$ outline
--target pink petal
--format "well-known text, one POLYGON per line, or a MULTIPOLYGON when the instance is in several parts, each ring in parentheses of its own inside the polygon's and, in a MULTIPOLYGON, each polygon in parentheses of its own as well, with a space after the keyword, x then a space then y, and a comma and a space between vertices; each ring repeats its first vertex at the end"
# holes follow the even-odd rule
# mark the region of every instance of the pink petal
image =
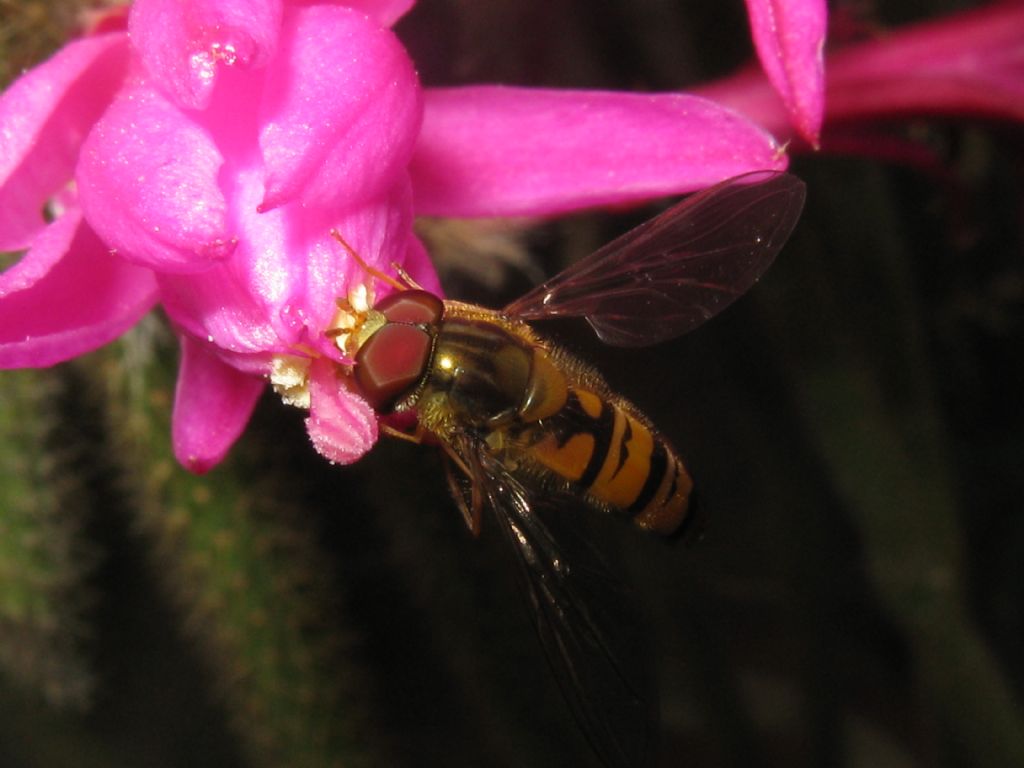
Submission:
POLYGON ((156 286, 150 271, 126 263, 112 254, 83 221, 79 210, 71 210, 49 225, 19 262, 0 275, 0 368, 37 367, 52 365, 96 349, 119 336, 138 321, 156 301, 156 286))
POLYGON ((198 473, 206 472, 220 462, 243 431, 264 388, 264 380, 241 372, 223 362, 214 352, 214 348, 185 334, 181 336, 182 356, 176 390, 172 422, 172 441, 176 458, 188 470, 198 473))
POLYGON ((129 16, 129 29, 133 44, 151 78, 177 106, 192 109, 203 109, 209 101, 220 67, 263 67, 272 58, 277 42, 282 12, 282 0, 136 0, 129 16))
POLYGON ((421 118, 420 92, 413 65, 395 36, 357 11, 339 6, 297 7, 286 13, 278 64, 269 73, 261 110, 263 127, 259 140, 267 170, 267 188, 264 209, 297 199, 326 208, 340 207, 378 196, 393 185, 408 162, 421 118))
POLYGON ((703 84, 695 90, 699 95, 735 110, 761 126, 784 143, 794 137, 794 129, 787 111, 779 96, 761 70, 751 69, 723 79, 703 84))
POLYGON ((709 101, 686 94, 639 94, 587 91, 561 91, 487 86, 427 90, 424 123, 411 167, 418 214, 456 216, 497 216, 551 214, 588 206, 605 205, 694 190, 749 170, 785 168, 786 157, 770 135, 736 114, 709 101))
POLYGON ((149 86, 137 82, 123 90, 91 132, 82 149, 76 176, 83 210, 98 234, 125 258, 161 271, 187 272, 206 269, 213 263, 227 256, 235 246, 234 236, 228 229, 225 200, 217 182, 223 158, 209 133, 149 86))
POLYGON ((414 6, 416 0, 346 0, 345 5, 359 10, 368 15, 383 26, 392 26, 414 6))
POLYGON ((823 50, 827 24, 827 9, 825 0, 746 0, 754 41, 762 65, 770 81, 782 100, 797 131, 813 146, 817 146, 824 110, 824 73, 823 50))
POLYGON ((79 148, 90 127, 103 112, 121 82, 127 61, 128 47, 123 35, 113 34, 73 42, 63 48, 54 57, 30 71, 14 82, 0 98, 0 252, 26 249, 46 224, 43 213, 45 202, 71 179, 79 148))
POLYGON ((377 416, 367 403, 348 389, 348 379, 338 376, 336 366, 328 360, 316 359, 311 366, 310 377, 311 406, 310 415, 306 421, 307 431, 316 450, 331 461, 346 464, 352 463, 368 451, 376 441, 378 432, 377 416))

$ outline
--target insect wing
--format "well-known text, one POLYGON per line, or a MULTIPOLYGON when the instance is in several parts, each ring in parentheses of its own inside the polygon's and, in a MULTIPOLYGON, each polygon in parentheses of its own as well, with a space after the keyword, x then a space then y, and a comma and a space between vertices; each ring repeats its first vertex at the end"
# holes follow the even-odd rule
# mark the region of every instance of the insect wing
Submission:
MULTIPOLYGON (((604 763, 613 768, 648 766, 653 754, 656 731, 657 699, 649 654, 644 651, 642 624, 632 594, 608 572, 597 553, 579 537, 563 534, 556 540, 549 528, 536 513, 529 491, 485 449, 465 439, 456 450, 475 476, 472 483, 476 483, 513 551, 536 629, 548 661, 577 722, 604 763), (569 560, 562 554, 571 548, 569 560)), ((463 486, 461 503, 469 504, 469 486, 463 486)), ((557 511, 566 516, 572 509, 557 511)))
POLYGON ((806 185, 796 177, 786 173, 763 171, 737 176, 692 196, 572 265, 505 308, 505 314, 531 320, 564 316, 585 317, 602 341, 615 346, 643 346, 657 343, 686 333, 718 313, 747 291, 768 268, 796 225, 803 206, 806 185))

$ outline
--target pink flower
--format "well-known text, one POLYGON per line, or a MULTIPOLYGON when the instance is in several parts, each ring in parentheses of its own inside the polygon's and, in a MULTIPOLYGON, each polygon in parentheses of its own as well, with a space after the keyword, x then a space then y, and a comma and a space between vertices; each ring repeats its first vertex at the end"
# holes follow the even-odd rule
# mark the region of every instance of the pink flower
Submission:
MULTIPOLYGON (((825 86, 825 149, 833 142, 871 153, 878 138, 865 132, 864 125, 868 121, 919 116, 968 117, 1024 121, 1024 3, 1004 2, 893 31, 888 35, 837 50, 828 56, 825 86)), ((696 92, 741 111, 783 140, 793 136, 788 105, 779 98, 775 85, 754 69, 700 88, 696 92)))
POLYGON ((269 375, 287 400, 309 408, 308 429, 316 448, 334 461, 352 461, 377 439, 376 416, 336 375, 340 354, 325 336, 336 303, 363 275, 328 233, 335 227, 374 266, 401 264, 424 286, 438 289, 432 266, 411 228, 415 213, 456 216, 545 214, 692 190, 747 170, 784 167, 785 159, 772 136, 736 114, 700 97, 480 87, 421 91, 411 60, 388 27, 411 7, 411 0, 354 0, 343 5, 276 0, 138 0, 123 28, 78 40, 16 81, 0 99, 0 249, 26 251, 0 278, 0 367, 46 366, 85 353, 119 336, 159 302, 180 334, 183 353, 173 416, 174 451, 185 467, 202 472, 221 459, 244 427, 269 375))

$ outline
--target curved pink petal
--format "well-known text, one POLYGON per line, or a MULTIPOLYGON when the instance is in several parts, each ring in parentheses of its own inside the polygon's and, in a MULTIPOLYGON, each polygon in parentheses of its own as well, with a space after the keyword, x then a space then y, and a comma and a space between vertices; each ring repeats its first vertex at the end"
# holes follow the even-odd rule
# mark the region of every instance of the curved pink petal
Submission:
POLYGON ((147 84, 135 83, 122 90, 83 144, 76 175, 82 209, 97 233, 124 258, 160 271, 192 272, 205 269, 230 254, 236 244, 226 219, 226 203, 217 181, 223 158, 209 133, 147 84))
POLYGON ((262 127, 259 140, 267 170, 265 209, 295 200, 325 208, 340 207, 378 196, 393 185, 410 158, 421 116, 420 92, 413 65, 396 37, 361 13, 346 7, 320 5, 296 8, 286 14, 277 66, 269 70, 260 121, 262 127))
POLYGON ((102 113, 121 83, 127 62, 128 46, 123 34, 113 34, 71 42, 49 60, 33 69, 14 82, 0 97, 0 252, 26 249, 46 224, 43 212, 45 202, 71 179, 80 145, 89 129, 102 113))
POLYGON ((311 402, 310 415, 306 421, 307 431, 316 450, 331 461, 346 464, 354 462, 369 450, 377 440, 378 430, 377 416, 367 403, 348 389, 348 379, 340 377, 334 364, 324 359, 314 359, 310 371, 310 386, 311 402))
POLYGON ((198 473, 206 472, 220 462, 243 431, 265 386, 265 380, 241 372, 224 362, 216 355, 212 346, 184 334, 181 338, 182 354, 176 390, 172 421, 172 439, 175 456, 186 469, 198 473))
POLYGON ((735 113, 702 98, 683 94, 649 94, 549 90, 485 86, 427 90, 424 123, 411 166, 417 214, 456 216, 495 216, 551 214, 588 206, 610 204, 693 190, 750 170, 785 168, 786 157, 771 136, 735 113))
POLYGON ((78 210, 71 210, 55 221, 42 233, 22 260, 0 275, 0 368, 37 367, 52 365, 93 350, 119 336, 138 321, 156 302, 157 292, 152 273, 113 256, 83 220, 78 210))
POLYGON ((224 350, 240 354, 287 351, 274 325, 274 307, 284 303, 302 280, 301 273, 292 268, 301 258, 301 251, 288 234, 294 229, 294 217, 304 214, 299 207, 288 206, 261 213, 256 210, 263 194, 263 168, 257 163, 256 167, 238 168, 232 181, 234 191, 229 201, 229 215, 238 233, 238 245, 231 255, 199 274, 158 274, 162 304, 172 321, 196 337, 208 340, 224 350))
POLYGON ((282 0, 136 0, 129 15, 129 29, 132 42, 151 78, 178 106, 191 109, 203 109, 208 104, 220 66, 263 67, 272 57, 276 47, 282 12, 282 0))
POLYGON ((746 0, 753 38, 763 69, 782 100, 797 131, 813 146, 817 146, 824 110, 824 66, 823 51, 827 25, 827 9, 825 0, 746 0))
POLYGON ((244 355, 280 353, 288 352, 287 346, 277 334, 264 306, 255 299, 233 263, 223 263, 199 275, 186 276, 171 274, 157 274, 163 308, 174 323, 193 335, 202 338, 228 352, 244 355))
POLYGON ((414 6, 416 0, 346 0, 345 5, 364 12, 383 26, 392 26, 414 6))
POLYGON ((0 275, 0 299, 30 289, 41 280, 46 278, 65 256, 81 222, 81 212, 77 209, 72 209, 42 230, 30 249, 0 275))

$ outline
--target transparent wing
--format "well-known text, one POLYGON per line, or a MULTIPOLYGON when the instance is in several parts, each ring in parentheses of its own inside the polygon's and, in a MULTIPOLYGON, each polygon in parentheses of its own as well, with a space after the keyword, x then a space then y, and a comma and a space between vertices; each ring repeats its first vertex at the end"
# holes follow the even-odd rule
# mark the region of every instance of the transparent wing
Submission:
MULTIPOLYGON (((642 620, 632 594, 608 572, 597 553, 579 536, 560 530, 558 540, 539 515, 529 491, 479 443, 466 436, 453 446, 473 474, 470 482, 476 484, 513 551, 534 624, 548 661, 575 718, 602 761, 612 768, 636 768, 648 765, 653 757, 657 717, 657 698, 650 654, 646 652, 642 620)), ((460 504, 471 504, 469 484, 452 490, 461 494, 460 504)), ((559 516, 571 516, 573 509, 558 509, 559 516)))
POLYGON ((504 313, 530 320, 564 316, 585 317, 602 341, 615 346, 645 346, 684 334, 726 308, 760 278, 787 240, 802 211, 806 185, 792 174, 763 171, 737 176, 692 196, 572 265, 505 308, 504 313))

